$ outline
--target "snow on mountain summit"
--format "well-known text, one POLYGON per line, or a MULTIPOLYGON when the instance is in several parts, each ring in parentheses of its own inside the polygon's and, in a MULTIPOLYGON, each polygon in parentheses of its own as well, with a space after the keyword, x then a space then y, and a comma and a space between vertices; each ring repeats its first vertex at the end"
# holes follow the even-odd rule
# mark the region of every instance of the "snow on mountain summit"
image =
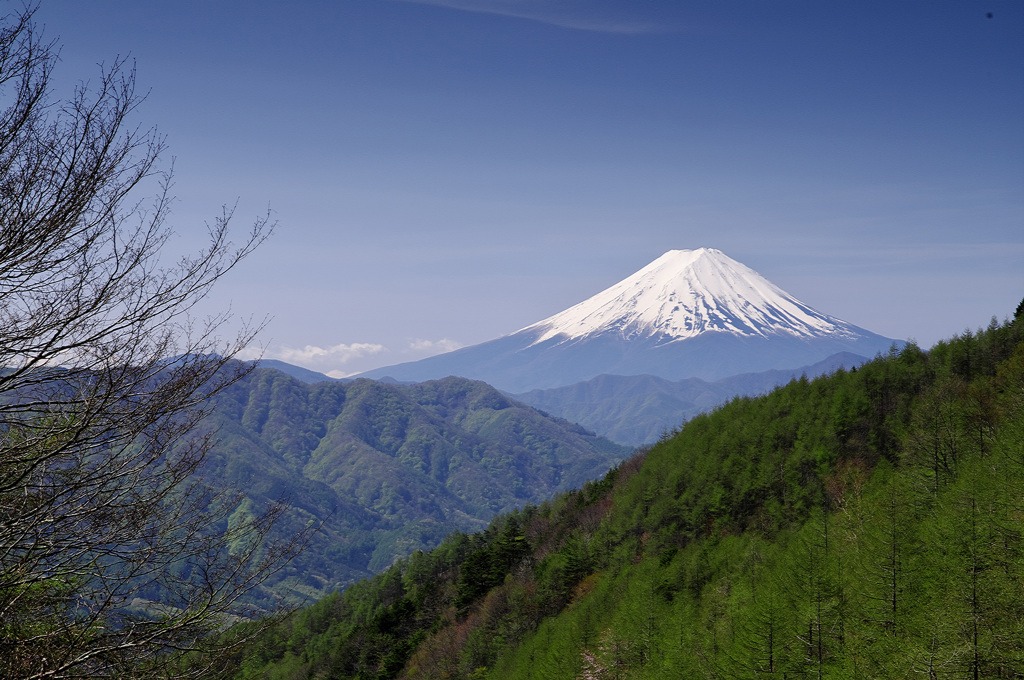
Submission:
POLYGON ((629 277, 576 305, 513 334, 536 334, 534 345, 556 337, 562 342, 612 333, 626 339, 652 338, 660 344, 694 337, 707 332, 716 331, 741 336, 853 337, 857 334, 849 324, 817 311, 788 294, 751 269, 715 249, 671 250, 629 277))
POLYGON ((512 393, 572 385, 603 375, 628 376, 654 376, 673 381, 692 378, 715 380, 742 374, 806 366, 843 352, 865 359, 901 343, 816 311, 716 249, 671 250, 627 278, 579 304, 508 335, 443 354, 367 372, 360 377, 421 381, 453 375, 482 380, 512 393))

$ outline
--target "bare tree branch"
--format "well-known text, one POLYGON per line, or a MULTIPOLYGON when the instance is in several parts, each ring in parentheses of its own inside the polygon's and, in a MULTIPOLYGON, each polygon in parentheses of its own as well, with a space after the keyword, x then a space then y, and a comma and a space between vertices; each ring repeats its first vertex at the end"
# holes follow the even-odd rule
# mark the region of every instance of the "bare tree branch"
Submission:
POLYGON ((246 325, 224 340, 229 314, 198 320, 192 313, 214 284, 268 237, 274 225, 264 215, 238 245, 227 236, 234 209, 227 209, 209 227, 209 242, 199 252, 168 265, 162 257, 168 240, 171 172, 158 169, 165 142, 156 132, 128 125, 139 103, 133 66, 120 58, 66 100, 50 100, 50 77, 57 50, 35 30, 32 6, 0 19, 0 188, 0 676, 7 678, 206 677, 214 670, 217 649, 232 645, 219 632, 231 623, 264 614, 246 603, 245 597, 283 565, 308 537, 302 534, 286 545, 267 544, 268 531, 285 508, 279 505, 261 510, 240 506, 242 495, 206 486, 197 474, 215 438, 195 433, 208 397, 241 377, 248 368, 229 357, 252 340, 259 326, 246 325), (153 181, 159 186, 150 203, 134 197, 153 181))

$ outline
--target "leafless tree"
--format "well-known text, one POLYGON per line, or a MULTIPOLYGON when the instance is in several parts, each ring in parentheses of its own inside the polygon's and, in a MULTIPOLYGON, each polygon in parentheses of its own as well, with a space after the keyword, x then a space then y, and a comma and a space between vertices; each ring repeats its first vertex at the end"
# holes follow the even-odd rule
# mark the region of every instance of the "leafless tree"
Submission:
POLYGON ((229 358, 259 330, 248 323, 228 340, 221 339, 229 314, 197 321, 196 306, 220 278, 267 237, 273 225, 261 217, 237 247, 228 240, 229 209, 209 227, 209 243, 197 253, 166 264, 170 176, 157 165, 164 143, 155 131, 130 126, 129 120, 141 101, 130 64, 119 60, 65 99, 52 98, 50 76, 56 60, 56 44, 45 41, 33 21, 33 6, 3 17, 0 27, 0 677, 12 678, 212 676, 218 651, 232 643, 222 632, 230 623, 257 615, 243 597, 281 566, 303 541, 271 546, 264 540, 281 507, 245 512, 237 496, 203 484, 199 466, 214 440, 194 434, 208 397, 240 376, 246 366, 229 358))

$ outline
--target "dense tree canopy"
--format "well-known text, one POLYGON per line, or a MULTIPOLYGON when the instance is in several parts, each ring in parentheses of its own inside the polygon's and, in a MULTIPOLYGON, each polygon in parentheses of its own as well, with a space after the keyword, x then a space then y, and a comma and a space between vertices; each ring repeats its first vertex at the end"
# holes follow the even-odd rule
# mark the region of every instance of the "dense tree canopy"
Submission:
POLYGON ((622 464, 601 480, 542 504, 499 518, 482 534, 451 537, 439 550, 416 554, 382 575, 297 613, 262 637, 253 657, 238 666, 238 678, 691 678, 1024 678, 1024 374, 1024 323, 1019 319, 953 337, 926 352, 912 344, 855 369, 814 380, 796 380, 759 399, 740 398, 686 424, 647 452, 622 464))

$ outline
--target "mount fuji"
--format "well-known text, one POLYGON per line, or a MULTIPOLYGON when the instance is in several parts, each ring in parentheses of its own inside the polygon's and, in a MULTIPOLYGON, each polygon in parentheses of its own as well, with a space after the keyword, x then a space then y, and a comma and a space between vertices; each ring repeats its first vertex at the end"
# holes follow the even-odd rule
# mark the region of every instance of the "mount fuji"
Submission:
POLYGON ((579 304, 501 338, 413 362, 376 369, 357 376, 415 382, 453 375, 482 380, 509 392, 519 392, 570 385, 602 375, 652 375, 673 381, 691 377, 714 380, 745 373, 804 366, 844 351, 868 358, 902 344, 818 311, 796 299, 753 270, 715 249, 671 250, 632 275, 579 304))

